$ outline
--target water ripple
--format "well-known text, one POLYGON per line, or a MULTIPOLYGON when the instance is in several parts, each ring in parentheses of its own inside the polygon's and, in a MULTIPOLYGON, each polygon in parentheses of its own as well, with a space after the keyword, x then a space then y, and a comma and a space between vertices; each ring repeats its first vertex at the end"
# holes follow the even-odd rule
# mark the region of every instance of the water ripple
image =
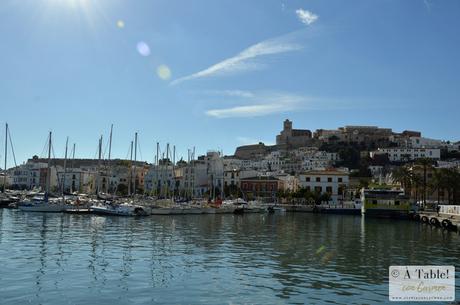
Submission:
POLYGON ((0 293, 3 304, 111 304, 371 304, 388 302, 388 266, 402 264, 425 264, 456 265, 460 256, 459 235, 411 222, 394 222, 386 220, 364 220, 359 217, 304 214, 270 215, 223 215, 157 216, 137 219, 133 218, 56 214, 24 213, 13 210, 0 210, 0 293))

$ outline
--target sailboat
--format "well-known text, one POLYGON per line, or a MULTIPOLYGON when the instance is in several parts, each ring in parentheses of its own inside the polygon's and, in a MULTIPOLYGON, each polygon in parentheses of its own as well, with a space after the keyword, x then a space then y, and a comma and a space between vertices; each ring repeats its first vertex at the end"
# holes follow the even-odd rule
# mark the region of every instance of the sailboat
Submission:
MULTIPOLYGON (((6 192, 7 169, 7 164, 8 144, 8 140, 12 141, 10 136, 9 138, 9 132, 8 123, 6 123, 5 126, 5 143, 4 164, 4 171, 3 182, 2 191, 0 195, 0 208, 7 208, 19 200, 19 198, 8 194, 6 192)), ((14 151, 12 150, 13 154, 14 157, 14 151)))
POLYGON ((26 212, 63 212, 66 210, 67 206, 64 201, 59 199, 50 200, 49 195, 50 195, 51 163, 52 136, 52 134, 50 131, 48 141, 48 162, 47 167, 46 186, 46 190, 43 197, 39 196, 34 197, 30 200, 21 201, 18 205, 19 209, 26 212))
MULTIPOLYGON (((109 200, 104 201, 99 203, 91 206, 90 209, 92 213, 102 215, 127 216, 137 216, 148 215, 143 206, 135 205, 130 202, 125 202, 127 201, 121 203, 109 200)), ((99 198, 99 181, 100 171, 98 165, 98 173, 96 185, 96 193, 99 198)), ((99 141, 99 164, 100 164, 102 149, 102 135, 99 141)), ((135 136, 136 150, 137 154, 137 131, 135 136)), ((111 132, 110 139, 112 139, 112 127, 111 132)), ((131 143, 131 156, 132 154, 132 141, 131 143)), ((111 151, 111 140, 110 145, 109 151, 111 151)), ((132 168, 131 167, 129 171, 132 172, 132 168)), ((131 178, 129 184, 131 186, 131 178)), ((130 173, 130 178, 132 174, 130 173)))

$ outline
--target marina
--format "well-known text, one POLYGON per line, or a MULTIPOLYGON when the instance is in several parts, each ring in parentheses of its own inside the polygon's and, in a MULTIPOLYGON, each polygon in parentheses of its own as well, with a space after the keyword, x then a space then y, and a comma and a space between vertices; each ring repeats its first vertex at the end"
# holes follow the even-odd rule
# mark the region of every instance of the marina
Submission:
POLYGON ((2 47, 0 54, 0 305, 273 305, 325 304, 348 305, 412 303, 460 305, 460 135, 459 131, 460 85, 460 1, 266 1, 41 0, 17 1, 0 1, 2 47))

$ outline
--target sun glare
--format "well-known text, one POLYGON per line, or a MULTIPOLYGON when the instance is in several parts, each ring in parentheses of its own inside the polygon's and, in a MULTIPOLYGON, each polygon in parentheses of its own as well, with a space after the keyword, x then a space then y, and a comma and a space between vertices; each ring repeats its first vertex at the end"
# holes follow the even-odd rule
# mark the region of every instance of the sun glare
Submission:
POLYGON ((73 8, 83 7, 87 7, 90 2, 90 0, 48 0, 51 2, 57 5, 61 5, 66 6, 73 8))

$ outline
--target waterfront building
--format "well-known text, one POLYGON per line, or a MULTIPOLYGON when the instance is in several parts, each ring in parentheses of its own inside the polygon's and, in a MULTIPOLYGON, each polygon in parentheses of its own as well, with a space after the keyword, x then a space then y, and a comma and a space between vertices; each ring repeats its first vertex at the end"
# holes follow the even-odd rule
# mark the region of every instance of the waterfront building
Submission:
POLYGON ((328 169, 322 170, 309 171, 299 174, 298 178, 299 178, 298 182, 300 187, 304 188, 312 192, 316 192, 322 194, 326 193, 330 195, 332 204, 337 204, 344 200, 345 193, 347 188, 349 184, 349 175, 348 171, 344 170, 332 169, 328 169))
POLYGON ((362 209, 362 214, 367 216, 376 217, 388 217, 403 218, 408 217, 411 207, 410 201, 409 197, 405 195, 404 190, 400 189, 362 189, 361 193, 362 209))
POLYGON ((202 159, 197 160, 192 160, 183 167, 181 169, 181 175, 182 179, 179 184, 179 191, 182 196, 187 197, 203 197, 208 190, 208 186, 207 163, 202 159))
MULTIPOLYGON (((166 196, 171 193, 177 188, 176 181, 175 169, 171 162, 167 162, 166 164, 155 165, 151 166, 146 174, 144 181, 144 185, 146 193, 162 197, 166 196)), ((180 170, 177 172, 181 172, 180 170)))
POLYGON ((276 197, 276 193, 280 190, 284 190, 284 182, 280 179, 276 177, 272 176, 264 176, 260 175, 258 176, 241 179, 241 189, 246 199, 249 200, 257 199, 261 200, 272 201, 276 197))
MULTIPOLYGON (((67 169, 65 175, 63 169, 60 167, 57 173, 60 183, 63 187, 64 192, 69 193, 77 192, 80 193, 91 193, 95 191, 94 189, 95 183, 95 178, 94 173, 89 171, 77 168, 73 168, 67 169)), ((100 190, 105 190, 104 188, 100 190)))
MULTIPOLYGON (((10 187, 13 189, 29 189, 38 188, 45 189, 46 184, 47 164, 48 163, 42 162, 31 163, 27 163, 12 168, 7 171, 10 178, 10 187)), ((51 168, 50 187, 52 189, 56 189, 57 185, 57 181, 56 168, 51 168)))

